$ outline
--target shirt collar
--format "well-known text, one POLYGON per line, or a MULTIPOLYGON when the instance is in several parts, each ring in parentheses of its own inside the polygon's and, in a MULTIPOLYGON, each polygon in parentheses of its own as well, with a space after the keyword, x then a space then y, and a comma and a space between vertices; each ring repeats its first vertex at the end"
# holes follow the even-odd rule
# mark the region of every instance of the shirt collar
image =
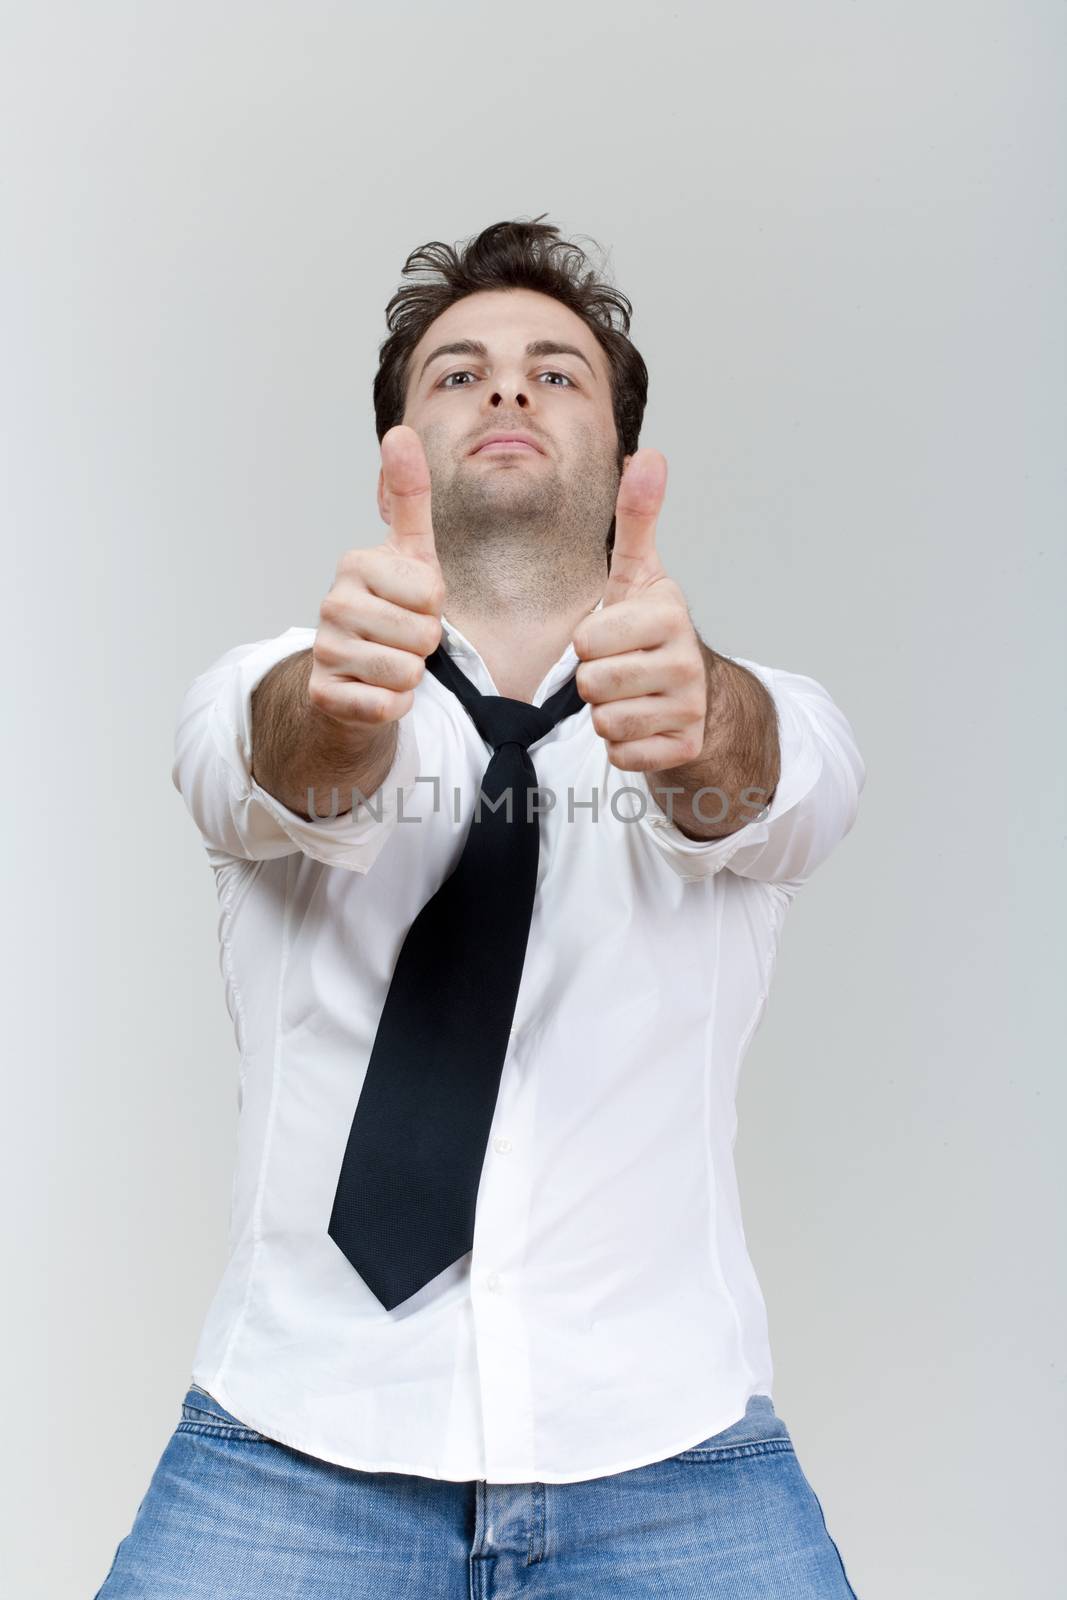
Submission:
MULTIPOLYGON (((463 668, 484 692, 492 692, 490 675, 482 657, 474 645, 442 612, 442 645, 449 655, 463 664, 463 668)), ((535 697, 535 703, 542 704, 545 699, 572 676, 579 659, 571 641, 544 678, 535 697)), ((592 611, 599 611, 604 604, 602 596, 592 611)))

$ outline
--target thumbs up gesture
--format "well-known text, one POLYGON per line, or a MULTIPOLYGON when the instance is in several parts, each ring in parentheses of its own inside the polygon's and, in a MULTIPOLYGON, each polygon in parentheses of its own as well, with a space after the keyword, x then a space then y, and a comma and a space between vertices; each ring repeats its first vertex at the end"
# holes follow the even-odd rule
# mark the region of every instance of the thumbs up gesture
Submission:
POLYGON ((440 643, 445 585, 435 549, 431 512, 431 479, 421 440, 413 428, 397 424, 381 440, 382 474, 390 532, 382 545, 349 550, 339 559, 334 582, 321 605, 307 693, 311 704, 346 728, 370 730, 402 717, 413 704, 414 688, 425 672, 425 659, 440 643))
POLYGON ((572 639, 580 661, 574 680, 580 694, 592 707, 593 725, 606 743, 611 764, 624 771, 665 771, 696 760, 705 745, 707 686, 704 658, 682 591, 665 573, 655 547, 656 527, 666 488, 667 461, 659 451, 641 448, 632 456, 620 481, 611 567, 600 610, 582 619, 572 639))

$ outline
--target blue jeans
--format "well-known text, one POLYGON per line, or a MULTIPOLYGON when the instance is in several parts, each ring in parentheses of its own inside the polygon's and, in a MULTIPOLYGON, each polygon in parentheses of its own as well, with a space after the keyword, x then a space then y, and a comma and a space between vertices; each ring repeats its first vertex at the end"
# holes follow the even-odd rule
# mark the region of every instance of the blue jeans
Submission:
POLYGON ((192 1386, 130 1530, 118 1546, 109 1572, 94 1600, 399 1600, 652 1600, 857 1600, 785 1426, 766 1395, 751 1396, 744 1419, 672 1458, 605 1477, 567 1484, 458 1482, 392 1472, 364 1472, 321 1461, 248 1429, 201 1388, 192 1386))

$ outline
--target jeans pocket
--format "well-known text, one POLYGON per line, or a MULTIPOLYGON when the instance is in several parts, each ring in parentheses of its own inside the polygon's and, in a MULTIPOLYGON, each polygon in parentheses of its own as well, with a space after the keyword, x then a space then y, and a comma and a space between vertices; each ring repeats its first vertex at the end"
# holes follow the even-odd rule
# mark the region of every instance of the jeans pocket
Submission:
POLYGON ((708 1462, 794 1450, 793 1441, 785 1424, 775 1411, 770 1395, 756 1394, 749 1397, 744 1416, 724 1430, 679 1453, 675 1459, 683 1461, 708 1462))
POLYGON ((210 1434, 261 1442, 269 1442, 266 1436, 251 1428, 227 1410, 211 1395, 197 1384, 191 1384, 182 1400, 181 1417, 177 1431, 189 1433, 210 1434))

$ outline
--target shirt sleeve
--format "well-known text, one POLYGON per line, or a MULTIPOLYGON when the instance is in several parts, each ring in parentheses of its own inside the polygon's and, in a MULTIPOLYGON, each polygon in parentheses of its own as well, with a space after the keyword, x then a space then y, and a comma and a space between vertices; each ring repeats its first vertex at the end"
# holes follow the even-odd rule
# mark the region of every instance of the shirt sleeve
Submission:
POLYGON ((377 791, 357 810, 315 821, 289 809, 252 777, 251 698, 253 689, 279 660, 313 645, 315 629, 295 626, 277 637, 232 648, 193 681, 183 697, 176 724, 172 781, 186 803, 208 851, 246 860, 270 859, 300 851, 322 863, 366 874, 397 823, 398 807, 411 798, 420 763, 412 710, 398 720, 398 744, 393 766, 377 791))
MULTIPOLYGON (((633 775, 648 801, 641 822, 664 857, 684 879, 708 877, 725 867, 742 877, 779 884, 790 892, 800 887, 853 826, 867 773, 850 723, 824 687, 811 677, 730 657, 758 677, 772 695, 777 715, 781 761, 779 781, 767 813, 722 839, 690 840, 663 812, 644 773, 633 775)), ((710 811, 720 802, 711 794, 703 802, 710 811)))

